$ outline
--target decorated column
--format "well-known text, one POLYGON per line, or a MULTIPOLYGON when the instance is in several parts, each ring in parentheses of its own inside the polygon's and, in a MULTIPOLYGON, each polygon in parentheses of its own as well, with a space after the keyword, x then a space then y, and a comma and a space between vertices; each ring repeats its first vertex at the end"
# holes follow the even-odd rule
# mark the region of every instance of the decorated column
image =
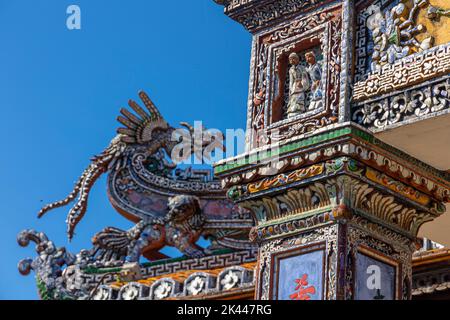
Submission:
POLYGON ((226 14, 240 23, 253 34, 246 153, 217 163, 214 169, 231 199, 251 212, 256 224, 249 236, 259 247, 255 297, 264 300, 406 300, 411 298, 412 254, 417 248, 417 238, 420 227, 443 214, 450 199, 450 181, 448 173, 427 163, 428 159, 418 159, 400 142, 394 146, 383 142, 383 132, 421 121, 423 115, 439 117, 448 107, 448 42, 432 28, 448 28, 446 10, 426 1, 283 1, 220 1, 225 7, 226 14), (433 88, 422 95, 408 93, 419 85, 433 88), (412 61, 416 76, 407 74, 412 61))

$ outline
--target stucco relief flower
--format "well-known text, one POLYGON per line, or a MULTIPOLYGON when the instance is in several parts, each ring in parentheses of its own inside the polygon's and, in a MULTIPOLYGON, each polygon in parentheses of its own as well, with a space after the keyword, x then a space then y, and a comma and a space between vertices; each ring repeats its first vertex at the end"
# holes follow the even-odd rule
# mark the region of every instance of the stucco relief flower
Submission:
POLYGON ((125 300, 135 300, 138 298, 139 294, 139 290, 137 287, 133 286, 127 286, 129 287, 125 288, 123 294, 122 293, 122 298, 125 300))
POLYGON ((224 277, 221 281, 221 285, 223 285, 223 289, 225 290, 229 290, 233 288, 238 284, 239 280, 239 278, 237 274, 231 270, 224 276, 224 277))
POLYGON ((199 294, 204 290, 205 286, 205 281, 203 277, 198 276, 188 284, 187 289, 188 293, 195 296, 199 294))
POLYGON ((432 101, 431 112, 436 112, 442 110, 448 106, 449 104, 449 93, 447 90, 446 86, 443 86, 437 85, 433 87, 433 94, 432 101))
POLYGON ((378 91, 379 80, 377 79, 369 79, 366 84, 366 88, 368 93, 373 93, 378 91))
POLYGON ((399 70, 394 73, 393 80, 394 84, 398 85, 401 84, 406 83, 408 80, 408 73, 406 69, 401 69, 403 70, 399 70))
POLYGON ((373 111, 373 108, 369 105, 364 105, 362 108, 355 112, 355 117, 357 117, 357 119, 358 123, 363 124, 371 124, 375 121, 377 117, 376 118, 377 113, 373 111))
POLYGON ((425 61, 422 67, 422 71, 424 75, 428 75, 436 73, 437 69, 433 61, 425 61))
POLYGON ((390 123, 395 123, 401 120, 403 116, 413 112, 412 108, 411 110, 411 106, 407 101, 407 99, 405 95, 400 95, 398 96, 393 98, 391 105, 391 110, 389 118, 390 123))
POLYGON ((172 290, 172 286, 171 284, 167 282, 163 282, 155 289, 154 294, 157 299, 164 299, 170 296, 172 290))
POLYGON ((411 92, 410 97, 411 97, 409 102, 408 105, 409 110, 414 113, 417 117, 423 116, 430 113, 432 105, 431 93, 427 90, 415 90, 411 92))

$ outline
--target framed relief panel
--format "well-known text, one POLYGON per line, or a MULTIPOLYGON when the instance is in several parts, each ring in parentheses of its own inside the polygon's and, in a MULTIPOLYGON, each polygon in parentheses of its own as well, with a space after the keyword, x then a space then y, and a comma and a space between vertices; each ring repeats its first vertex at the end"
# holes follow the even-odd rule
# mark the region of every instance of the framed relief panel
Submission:
POLYGON ((253 147, 265 145, 271 142, 290 138, 296 135, 306 133, 333 123, 337 122, 339 114, 342 23, 341 4, 327 7, 312 14, 304 14, 278 27, 259 34, 255 39, 253 51, 253 58, 254 72, 251 78, 251 97, 249 113, 250 125, 248 129, 252 131, 253 138, 249 138, 253 147))
POLYGON ((293 301, 306 300, 324 300, 325 256, 325 244, 319 245, 309 246, 274 254, 272 260, 273 277, 271 287, 271 298, 274 300, 289 300, 293 301))

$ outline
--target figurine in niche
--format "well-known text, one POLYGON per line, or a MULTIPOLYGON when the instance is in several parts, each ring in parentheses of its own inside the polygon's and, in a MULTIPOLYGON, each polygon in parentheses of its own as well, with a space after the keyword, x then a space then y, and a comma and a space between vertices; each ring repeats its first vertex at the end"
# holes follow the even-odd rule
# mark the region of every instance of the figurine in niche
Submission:
POLYGON ((322 65, 317 61, 316 54, 312 51, 310 51, 305 54, 305 58, 308 65, 306 69, 310 78, 311 82, 311 101, 308 107, 308 110, 313 110, 321 106, 321 103, 323 95, 322 87, 321 83, 322 79, 322 65))
POLYGON ((294 117, 302 113, 306 112, 306 103, 307 91, 311 88, 308 72, 305 67, 300 64, 300 59, 297 53, 292 53, 289 57, 289 62, 291 66, 289 73, 289 100, 287 110, 288 119, 294 117))

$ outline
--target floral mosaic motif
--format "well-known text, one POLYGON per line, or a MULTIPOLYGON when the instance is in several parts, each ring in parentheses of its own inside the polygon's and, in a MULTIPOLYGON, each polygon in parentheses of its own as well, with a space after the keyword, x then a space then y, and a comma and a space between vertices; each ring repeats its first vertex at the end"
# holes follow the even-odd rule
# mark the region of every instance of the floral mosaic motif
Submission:
POLYGON ((206 284, 205 279, 202 277, 198 276, 188 283, 186 288, 187 292, 191 295, 196 296, 203 292, 205 290, 206 284))
POLYGON ((122 299, 125 300, 137 300, 139 297, 139 288, 135 286, 131 285, 129 285, 124 288, 122 292, 122 299))
POLYGON ((235 288, 239 283, 239 276, 234 271, 230 270, 224 276, 220 283, 223 287, 224 290, 229 290, 235 288))
POLYGON ((161 282, 154 290, 154 297, 159 300, 167 298, 171 295, 173 287, 171 283, 164 281, 165 282, 161 282))

